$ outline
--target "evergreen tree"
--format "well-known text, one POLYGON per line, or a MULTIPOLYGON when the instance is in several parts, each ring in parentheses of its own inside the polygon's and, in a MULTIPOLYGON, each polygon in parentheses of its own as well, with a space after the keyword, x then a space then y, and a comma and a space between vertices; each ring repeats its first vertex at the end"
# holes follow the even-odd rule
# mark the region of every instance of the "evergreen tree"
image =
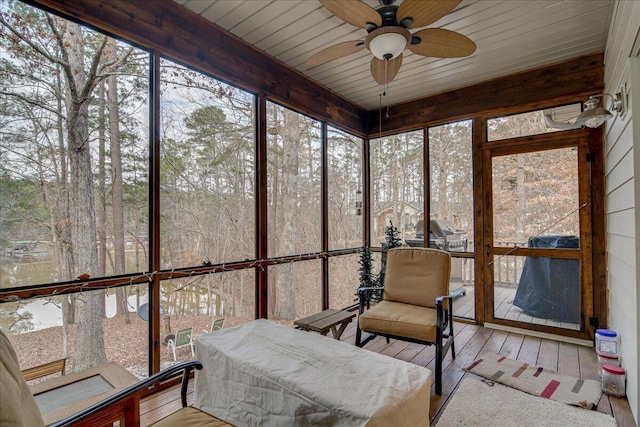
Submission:
MULTIPOLYGON (((386 255, 388 250, 394 248, 402 246, 402 242, 400 238, 398 230, 391 221, 389 226, 385 227, 385 232, 386 238, 385 242, 382 246, 382 254, 381 269, 377 275, 373 273, 373 258, 369 247, 365 246, 361 249, 359 262, 360 266, 360 288, 371 287, 383 287, 386 262, 386 255)), ((369 300, 378 301, 382 300, 382 289, 369 292, 369 300)))
POLYGON ((368 287, 377 286, 377 279, 372 272, 373 264, 373 259, 371 251, 368 246, 363 246, 360 252, 360 258, 359 262, 360 266, 359 273, 360 271, 360 287, 368 287))
POLYGON ((392 221, 390 221, 390 225, 385 228, 385 233, 386 239, 382 246, 382 252, 381 269, 379 273, 377 282, 379 283, 379 286, 384 286, 384 282, 386 267, 387 254, 388 250, 398 247, 402 246, 402 242, 399 236, 399 232, 398 228, 394 226, 392 221))

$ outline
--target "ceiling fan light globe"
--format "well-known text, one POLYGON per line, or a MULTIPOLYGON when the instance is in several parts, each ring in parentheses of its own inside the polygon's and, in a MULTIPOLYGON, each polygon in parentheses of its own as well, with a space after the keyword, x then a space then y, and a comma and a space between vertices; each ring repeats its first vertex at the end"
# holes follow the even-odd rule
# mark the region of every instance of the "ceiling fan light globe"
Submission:
POLYGON ((407 39, 405 35, 397 33, 383 33, 385 34, 380 34, 369 41, 369 48, 373 55, 378 58, 383 60, 396 58, 398 56, 403 52, 407 45, 407 39), (392 55, 389 59, 388 55, 392 55))

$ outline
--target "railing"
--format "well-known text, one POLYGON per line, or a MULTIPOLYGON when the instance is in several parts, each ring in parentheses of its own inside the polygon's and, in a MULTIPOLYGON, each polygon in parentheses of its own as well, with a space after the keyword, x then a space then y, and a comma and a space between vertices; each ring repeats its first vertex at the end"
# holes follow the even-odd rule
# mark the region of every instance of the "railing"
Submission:
MULTIPOLYGON (((495 256, 492 263, 494 274, 494 285, 504 287, 517 287, 523 268, 525 257, 519 256, 495 256)), ((473 285, 475 279, 474 262, 474 258, 470 258, 458 255, 454 252, 452 255, 452 281, 459 282, 465 286, 473 285)), ((510 247, 521 246, 522 242, 504 241, 494 243, 496 247, 510 247)), ((469 241, 468 247, 473 249, 473 242, 469 241)))

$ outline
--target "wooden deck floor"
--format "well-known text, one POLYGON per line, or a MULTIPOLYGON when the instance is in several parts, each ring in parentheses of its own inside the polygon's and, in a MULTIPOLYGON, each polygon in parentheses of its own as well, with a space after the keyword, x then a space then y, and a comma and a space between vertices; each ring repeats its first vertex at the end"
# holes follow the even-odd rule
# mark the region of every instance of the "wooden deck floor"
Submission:
MULTIPOLYGON (((437 421, 445 405, 465 376, 474 376, 461 369, 486 352, 493 352, 531 364, 536 364, 565 374, 587 379, 599 379, 597 372, 597 358, 593 348, 491 329, 464 323, 455 323, 457 357, 453 361, 449 352, 444 363, 443 380, 443 396, 436 396, 432 388, 430 412, 431 424, 437 421)), ((433 369, 434 365, 434 348, 393 340, 388 345, 383 338, 376 338, 364 348, 433 369)), ((147 426, 180 408, 179 388, 175 387, 145 398, 141 404, 141 416, 142 426, 147 426)), ((614 398, 603 394, 596 410, 615 416, 618 426, 625 427, 636 426, 627 400, 623 398, 614 398)), ((353 321, 342 336, 342 340, 354 344, 355 325, 353 321)))
MULTIPOLYGON (((580 330, 580 325, 571 323, 559 322, 553 320, 534 317, 525 313, 518 307, 513 304, 517 288, 513 286, 496 286, 494 296, 495 314, 495 318, 514 320, 528 323, 545 325, 559 327, 567 329, 576 330, 580 330)), ((464 286, 466 294, 455 299, 454 306, 454 315, 461 318, 474 319, 475 314, 474 309, 475 305, 474 300, 474 290, 473 286, 464 286)))

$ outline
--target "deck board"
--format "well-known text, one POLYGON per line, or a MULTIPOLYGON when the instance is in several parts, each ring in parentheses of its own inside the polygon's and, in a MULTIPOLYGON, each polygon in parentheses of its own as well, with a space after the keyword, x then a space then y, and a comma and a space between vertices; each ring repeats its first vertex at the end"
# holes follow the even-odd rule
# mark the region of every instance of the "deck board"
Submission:
MULTIPOLYGON (((452 359, 450 351, 443 362, 443 395, 437 397, 432 389, 430 413, 431 424, 437 420, 446 404, 465 376, 479 378, 462 369, 478 357, 487 352, 492 352, 531 364, 535 364, 557 370, 563 374, 577 376, 584 379, 599 379, 597 372, 597 356, 592 348, 553 340, 522 335, 518 333, 496 330, 458 321, 454 325, 455 334, 456 358, 452 359)), ((393 340, 388 344, 384 338, 377 337, 364 348, 432 369, 435 364, 435 351, 433 346, 425 346, 393 340)), ((174 412, 180 408, 179 385, 144 398, 141 403, 141 426, 145 427, 174 412)), ((627 400, 623 398, 614 398, 603 394, 596 410, 615 416, 618 427, 629 427, 636 426, 627 400)), ((351 322, 340 339, 353 345, 355 339, 355 323, 351 322)), ((189 405, 193 403, 193 385, 191 382, 188 398, 189 405)))
MULTIPOLYGON (((494 292, 494 318, 505 319, 535 324, 557 327, 573 330, 580 330, 580 325, 569 323, 534 317, 525 313, 518 307, 513 304, 517 290, 517 286, 496 286, 494 292)), ((475 319, 475 312, 474 289, 472 283, 464 286, 466 294, 455 299, 454 304, 454 316, 461 318, 471 319, 475 319)))

